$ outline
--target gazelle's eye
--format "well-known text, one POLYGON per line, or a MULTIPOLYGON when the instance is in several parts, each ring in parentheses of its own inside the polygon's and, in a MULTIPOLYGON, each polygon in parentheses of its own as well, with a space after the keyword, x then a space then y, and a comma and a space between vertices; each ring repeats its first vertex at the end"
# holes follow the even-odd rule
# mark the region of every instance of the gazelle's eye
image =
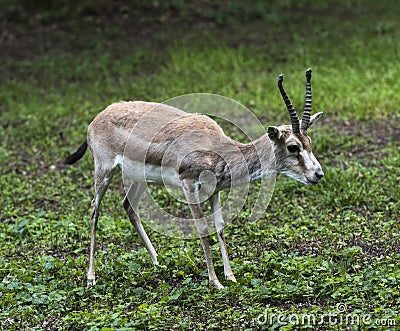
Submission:
POLYGON ((288 145, 287 148, 288 152, 291 153, 299 153, 300 151, 300 149, 298 145, 288 145))

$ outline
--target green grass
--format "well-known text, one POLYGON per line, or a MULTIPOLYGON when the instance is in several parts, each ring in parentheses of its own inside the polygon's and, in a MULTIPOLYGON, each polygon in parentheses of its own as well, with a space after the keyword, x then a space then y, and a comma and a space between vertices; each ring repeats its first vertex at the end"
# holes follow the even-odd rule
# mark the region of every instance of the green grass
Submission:
MULTIPOLYGON (((159 7, 140 1, 134 9, 127 4, 115 9, 104 0, 97 6, 88 0, 75 9, 65 5, 45 11, 46 0, 37 8, 3 4, 4 32, 2 36, 0 102, 0 187, 0 330, 118 330, 137 329, 172 330, 313 329, 312 325, 273 324, 258 325, 257 317, 297 314, 310 314, 318 317, 338 313, 338 304, 346 304, 346 313, 372 319, 360 328, 383 329, 382 323, 400 324, 399 312, 400 204, 399 102, 400 90, 399 8, 396 1, 342 1, 340 6, 334 1, 280 1, 276 4, 202 1, 194 4, 177 1, 159 2, 159 7), (318 186, 308 187, 279 175, 272 200, 259 222, 250 223, 244 210, 225 231, 237 284, 224 282, 217 240, 212 238, 216 269, 226 288, 221 292, 209 287, 200 241, 171 239, 149 229, 149 234, 160 255, 161 267, 154 267, 123 211, 118 179, 113 184, 104 201, 98 227, 96 265, 98 286, 86 290, 90 202, 92 198, 92 159, 87 155, 77 166, 63 167, 59 162, 85 139, 87 125, 99 111, 112 102, 122 100, 142 100, 161 101, 186 93, 209 92, 231 97, 248 107, 268 126, 287 122, 288 117, 276 86, 277 75, 285 73, 285 87, 296 108, 302 107, 304 96, 304 69, 313 67, 313 111, 324 111, 326 116, 311 132, 315 152, 323 164, 326 176, 318 186)), ((314 329, 358 329, 342 321, 332 326, 326 318, 324 325, 314 325, 314 329)))

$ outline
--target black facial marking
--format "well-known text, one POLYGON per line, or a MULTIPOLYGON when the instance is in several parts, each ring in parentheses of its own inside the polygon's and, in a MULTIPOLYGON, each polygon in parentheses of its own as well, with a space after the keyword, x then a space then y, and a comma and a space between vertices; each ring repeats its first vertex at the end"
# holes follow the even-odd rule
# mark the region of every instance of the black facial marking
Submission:
POLYGON ((298 163, 299 161, 299 166, 303 169, 307 170, 305 164, 304 159, 299 153, 297 156, 298 163))
POLYGON ((298 138, 301 142, 303 146, 304 150, 305 150, 309 153, 311 153, 312 152, 310 139, 308 138, 307 134, 303 133, 297 136, 298 138))

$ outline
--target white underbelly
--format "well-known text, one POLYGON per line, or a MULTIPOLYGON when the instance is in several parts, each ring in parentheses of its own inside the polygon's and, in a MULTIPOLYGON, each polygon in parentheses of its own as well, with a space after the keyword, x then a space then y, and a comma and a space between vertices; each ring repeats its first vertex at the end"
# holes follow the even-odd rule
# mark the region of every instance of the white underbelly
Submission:
POLYGON ((128 179, 135 182, 148 182, 167 185, 177 186, 181 186, 181 184, 178 173, 176 172, 174 168, 170 167, 150 165, 146 165, 142 163, 124 158, 120 164, 123 174, 124 179, 128 179))

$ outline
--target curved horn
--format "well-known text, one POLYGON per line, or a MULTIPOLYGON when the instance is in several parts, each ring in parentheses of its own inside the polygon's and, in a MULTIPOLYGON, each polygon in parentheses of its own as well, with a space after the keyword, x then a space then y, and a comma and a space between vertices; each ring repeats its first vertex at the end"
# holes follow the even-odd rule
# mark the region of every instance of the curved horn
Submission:
POLYGON ((311 84, 311 72, 312 72, 311 68, 310 68, 306 70, 306 96, 304 110, 303 117, 301 123, 301 129, 302 131, 306 131, 308 129, 311 115, 311 105, 312 101, 311 84))
POLYGON ((278 78, 278 86, 283 99, 285 103, 290 116, 293 132, 297 132, 296 133, 300 131, 299 126, 299 119, 296 112, 284 90, 282 84, 283 79, 283 75, 281 73, 278 78))

